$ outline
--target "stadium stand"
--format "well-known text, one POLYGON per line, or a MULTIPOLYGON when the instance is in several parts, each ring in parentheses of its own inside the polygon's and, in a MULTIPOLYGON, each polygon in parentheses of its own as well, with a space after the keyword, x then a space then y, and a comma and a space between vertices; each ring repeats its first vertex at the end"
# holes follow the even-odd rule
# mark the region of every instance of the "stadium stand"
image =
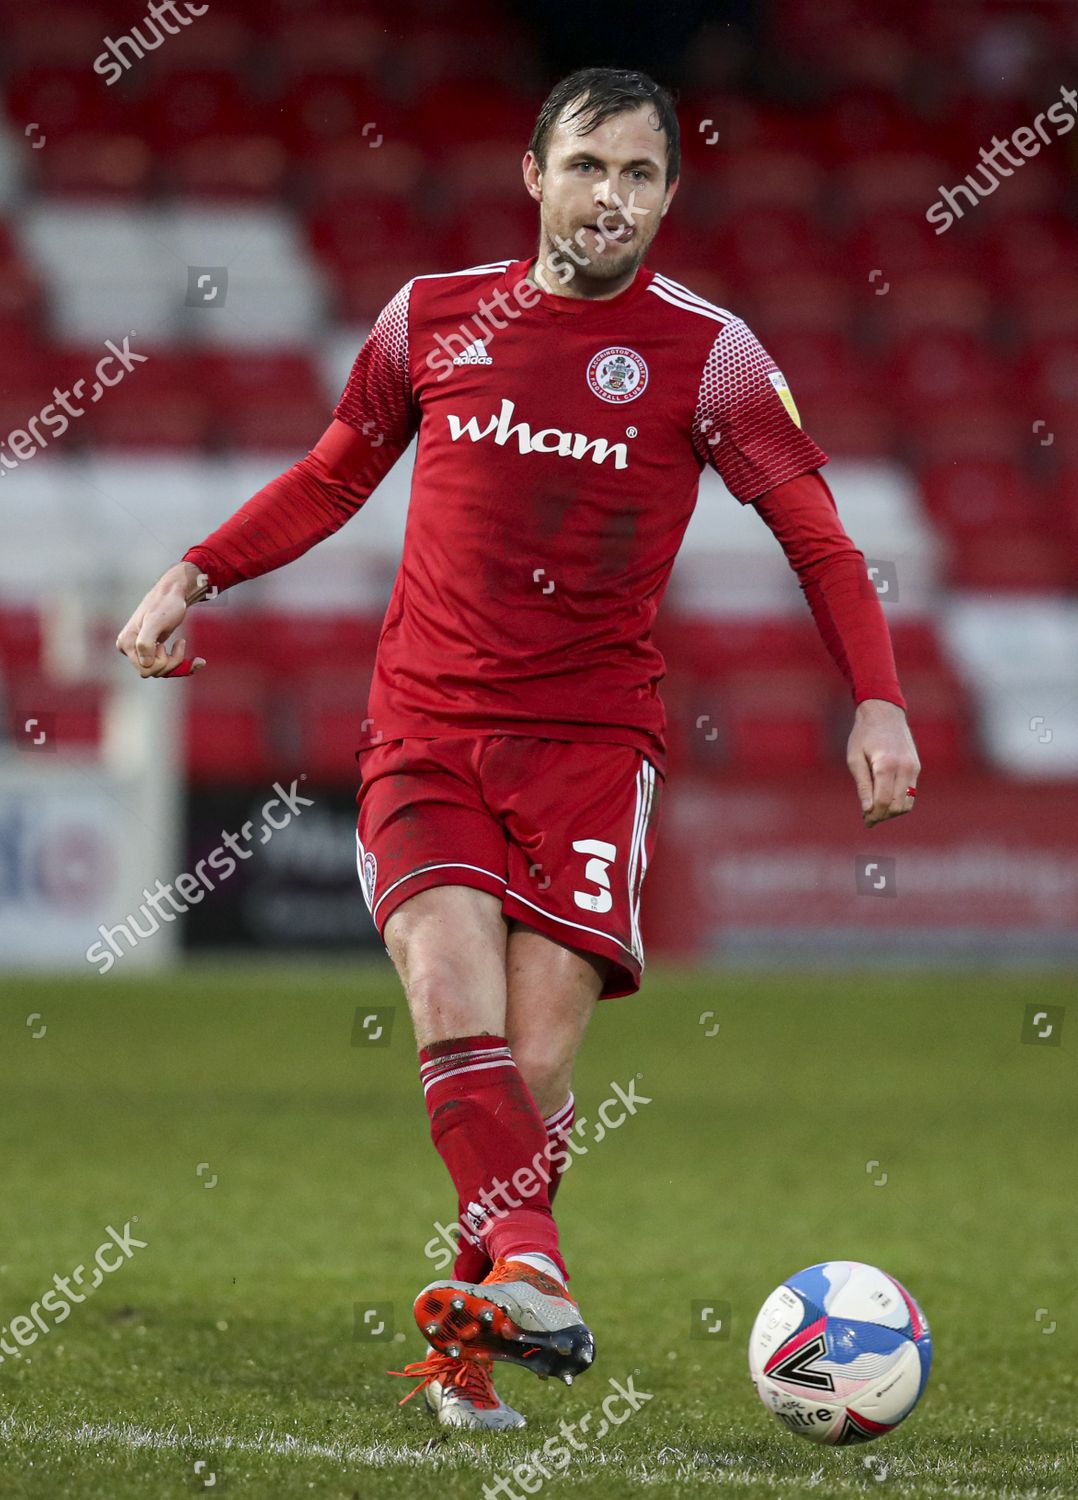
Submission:
MULTIPOLYGON (((75 587, 116 618, 153 575, 309 446, 326 423, 353 356, 381 305, 409 275, 532 251, 535 212, 521 191, 517 167, 541 85, 518 74, 528 35, 500 13, 496 47, 486 46, 482 5, 320 7, 317 28, 302 4, 236 5, 201 18, 105 86, 91 61, 141 10, 3 2, 7 51, 0 144, 0 429, 20 428, 62 386, 90 373, 105 340, 125 337, 150 358, 34 459, 4 474, 5 544, 0 561, 0 665, 7 701, 61 701, 71 743, 92 742, 113 663, 87 657, 80 681, 51 679, 46 639, 58 596, 75 587), (408 45, 390 47, 381 14, 409 17, 408 45)), ((1076 45, 1076 17, 1064 8, 1032 6, 1010 95, 1001 97, 985 58, 1008 41, 968 7, 916 3, 851 27, 847 4, 784 0, 771 22, 784 47, 820 61, 817 94, 789 100, 690 78, 680 101, 686 160, 684 190, 658 240, 655 267, 745 315, 788 374, 808 429, 835 458, 829 475, 846 523, 878 574, 923 759, 941 769, 977 765, 1006 777, 1078 775, 1072 680, 1078 642, 1078 446, 1072 418, 1078 387, 1078 279, 1073 260, 1073 147, 1061 140, 942 237, 924 219, 942 185, 959 181, 1009 110, 1017 126, 1057 74, 1046 63, 1076 45), (1028 724, 1054 714, 1051 753, 1028 724), (712 146, 699 122, 718 122, 712 146)), ((290 721, 306 723, 304 752, 320 777, 345 787, 355 778, 345 743, 355 726, 404 525, 409 458, 356 522, 303 563, 198 613, 195 643, 229 672, 192 699, 183 736, 189 777, 204 785, 261 777, 290 721)), ((835 752, 849 709, 783 560, 759 521, 707 475, 663 619, 673 755, 706 775, 816 767, 835 752)))

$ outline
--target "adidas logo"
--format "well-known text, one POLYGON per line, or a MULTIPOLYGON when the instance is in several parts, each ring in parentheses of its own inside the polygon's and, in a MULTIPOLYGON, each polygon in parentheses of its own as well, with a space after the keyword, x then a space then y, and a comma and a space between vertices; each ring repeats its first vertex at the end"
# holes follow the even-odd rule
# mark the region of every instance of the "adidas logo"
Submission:
POLYGON ((486 344, 481 339, 477 339, 460 354, 454 357, 452 361, 453 365, 474 365, 479 364, 492 365, 493 361, 487 350, 486 344))

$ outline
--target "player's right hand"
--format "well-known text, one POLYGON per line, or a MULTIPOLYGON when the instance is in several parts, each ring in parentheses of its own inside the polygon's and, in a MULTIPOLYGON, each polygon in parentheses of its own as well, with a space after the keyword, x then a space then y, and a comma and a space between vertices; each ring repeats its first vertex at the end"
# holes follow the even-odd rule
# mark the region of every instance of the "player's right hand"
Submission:
POLYGON ((183 622, 188 606, 206 591, 206 580, 191 563, 182 562, 168 570, 146 595, 135 610, 117 638, 117 650, 128 659, 143 678, 188 675, 206 664, 203 658, 185 659, 186 639, 180 639, 170 651, 164 643, 183 622))

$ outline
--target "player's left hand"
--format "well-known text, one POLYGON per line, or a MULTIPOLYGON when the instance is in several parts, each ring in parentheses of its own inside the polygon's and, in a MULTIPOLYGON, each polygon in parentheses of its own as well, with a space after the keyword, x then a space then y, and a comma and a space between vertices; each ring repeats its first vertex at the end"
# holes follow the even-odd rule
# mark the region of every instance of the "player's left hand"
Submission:
POLYGON ((860 796, 864 825, 868 827, 911 811, 915 803, 907 789, 916 789, 921 767, 903 709, 885 700, 869 699, 858 704, 853 728, 847 746, 847 762, 860 796))

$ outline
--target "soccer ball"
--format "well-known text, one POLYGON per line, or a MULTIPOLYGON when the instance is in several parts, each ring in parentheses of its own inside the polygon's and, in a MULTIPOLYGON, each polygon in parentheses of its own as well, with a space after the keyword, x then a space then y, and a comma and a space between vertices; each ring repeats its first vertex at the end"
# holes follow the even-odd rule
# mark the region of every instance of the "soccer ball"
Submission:
POLYGON ((891 1431, 913 1411, 927 1382, 932 1356, 931 1334, 920 1307, 900 1283, 880 1270, 861 1262, 841 1260, 816 1264, 788 1278, 766 1300, 755 1321, 749 1343, 749 1369, 759 1397, 776 1418, 797 1434, 819 1444, 844 1445, 865 1442, 891 1431))

